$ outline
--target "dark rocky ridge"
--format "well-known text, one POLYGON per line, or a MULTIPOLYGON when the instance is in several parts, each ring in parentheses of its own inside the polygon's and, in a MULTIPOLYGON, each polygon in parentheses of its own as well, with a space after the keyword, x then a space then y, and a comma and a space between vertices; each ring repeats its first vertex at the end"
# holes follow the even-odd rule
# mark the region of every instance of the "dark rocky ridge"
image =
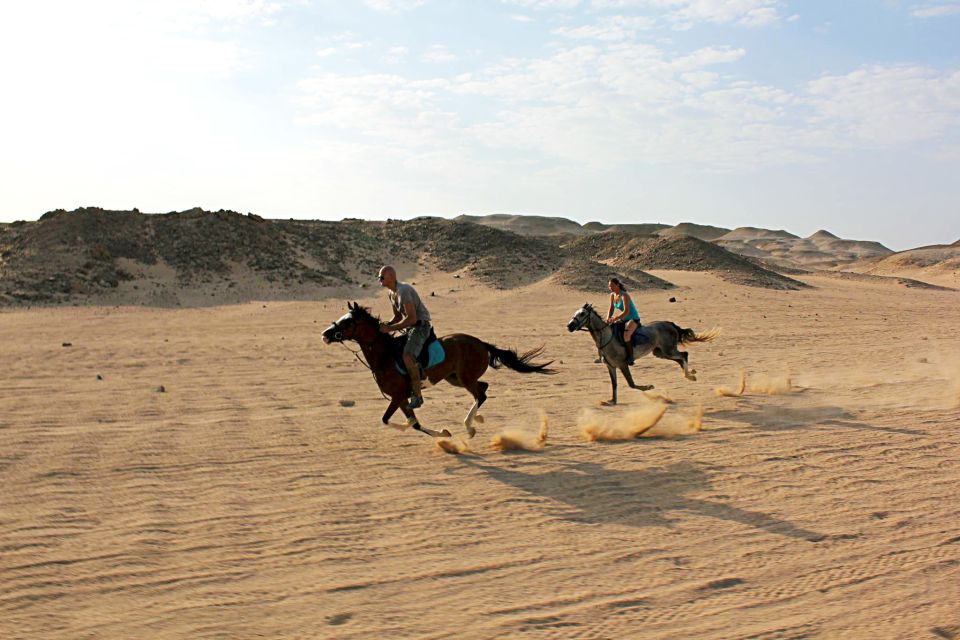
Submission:
POLYGON ((595 260, 604 260, 615 266, 640 270, 712 271, 727 281, 742 285, 776 289, 795 290, 808 286, 803 283, 761 266, 741 256, 734 254, 715 244, 689 236, 681 235, 671 237, 645 236, 615 231, 582 238, 569 243, 565 247, 568 251, 581 252, 595 260))
MULTIPOLYGON (((264 220, 258 216, 227 211, 208 212, 198 209, 166 214, 144 215, 137 211, 112 211, 87 207, 72 212, 52 211, 37 221, 0 225, 0 304, 99 302, 114 295, 122 283, 144 281, 147 286, 163 287, 149 279, 161 268, 175 274, 175 288, 181 293, 212 287, 215 299, 218 292, 237 287, 237 280, 245 276, 284 297, 314 297, 323 289, 371 282, 377 268, 385 262, 426 260, 445 271, 464 271, 495 287, 514 287, 542 279, 555 271, 563 260, 555 244, 497 229, 436 218, 380 222, 356 220, 330 221, 264 220)), ((180 293, 153 296, 163 304, 177 304, 180 293)), ((242 299, 242 294, 225 296, 230 302, 242 299)))
POLYGON ((628 290, 632 292, 648 290, 661 290, 675 288, 672 283, 639 270, 627 268, 613 268, 601 263, 585 258, 578 258, 570 257, 551 278, 551 281, 559 285, 583 291, 594 292, 601 292, 606 290, 610 277, 617 277, 628 290))
POLYGON ((138 211, 112 211, 91 207, 70 212, 59 210, 43 215, 39 221, 0 224, 0 304, 69 303, 123 303, 136 297, 143 304, 171 305, 235 302, 261 298, 309 299, 334 293, 337 288, 371 286, 376 269, 384 263, 421 263, 445 272, 464 272, 498 289, 522 286, 553 276, 553 281, 577 288, 602 289, 610 275, 616 274, 636 289, 663 288, 673 286, 644 272, 649 269, 714 271, 730 281, 751 286, 790 289, 805 286, 713 244, 684 235, 657 237, 618 228, 579 237, 523 235, 491 226, 438 218, 379 221, 349 219, 338 221, 267 220, 253 214, 195 209, 164 214, 143 214, 138 211))

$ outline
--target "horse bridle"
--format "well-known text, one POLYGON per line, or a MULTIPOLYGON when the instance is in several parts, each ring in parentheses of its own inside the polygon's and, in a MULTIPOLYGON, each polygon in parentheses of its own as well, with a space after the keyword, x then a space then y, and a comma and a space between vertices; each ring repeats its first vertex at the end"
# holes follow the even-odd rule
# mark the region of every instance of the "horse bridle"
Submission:
MULTIPOLYGON (((602 320, 602 319, 589 302, 581 308, 588 310, 588 319, 590 315, 594 315, 602 320)), ((606 341, 601 344, 598 344, 598 350, 602 350, 604 348, 614 339, 614 333, 611 328, 610 337, 606 341)), ((587 322, 585 322, 575 330, 580 331, 589 331, 592 335, 592 330, 587 326, 587 322)), ((603 329, 602 327, 598 332, 602 333, 603 329)))
MULTIPOLYGON (((372 365, 365 361, 366 354, 361 358, 362 349, 354 350, 348 347, 344 339, 343 332, 340 327, 338 319, 333 324, 337 329, 332 336, 332 341, 337 343, 354 356, 358 362, 359 362, 370 371, 381 394, 385 399, 389 399, 383 392, 379 382, 376 371, 372 365)), ((347 338, 347 339, 356 341, 356 338, 347 338)), ((356 318, 351 317, 355 323, 356 318)))

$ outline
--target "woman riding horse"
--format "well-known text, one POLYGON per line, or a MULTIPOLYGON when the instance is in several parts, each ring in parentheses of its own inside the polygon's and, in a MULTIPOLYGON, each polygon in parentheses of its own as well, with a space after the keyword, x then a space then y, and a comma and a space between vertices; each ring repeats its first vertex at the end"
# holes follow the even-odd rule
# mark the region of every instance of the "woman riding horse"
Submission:
POLYGON ((627 360, 629 365, 634 365, 634 350, 632 342, 632 337, 640 323, 640 317, 632 299, 628 293, 625 286, 615 277, 610 277, 608 287, 611 292, 609 307, 606 320, 607 324, 612 324, 618 322, 625 322, 624 335, 624 340, 627 352, 627 360), (619 313, 614 317, 614 311, 619 313))

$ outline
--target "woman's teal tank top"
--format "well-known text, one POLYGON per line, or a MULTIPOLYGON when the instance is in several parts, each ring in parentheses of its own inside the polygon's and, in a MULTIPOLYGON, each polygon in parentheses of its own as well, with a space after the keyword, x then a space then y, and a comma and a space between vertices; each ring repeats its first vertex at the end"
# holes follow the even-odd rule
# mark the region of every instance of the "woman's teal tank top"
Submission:
MULTIPOLYGON (((629 304, 629 313, 624 320, 625 321, 635 320, 639 323, 640 317, 632 299, 632 297, 629 304)), ((623 311, 624 307, 622 296, 614 302, 614 308, 621 312, 623 311)))

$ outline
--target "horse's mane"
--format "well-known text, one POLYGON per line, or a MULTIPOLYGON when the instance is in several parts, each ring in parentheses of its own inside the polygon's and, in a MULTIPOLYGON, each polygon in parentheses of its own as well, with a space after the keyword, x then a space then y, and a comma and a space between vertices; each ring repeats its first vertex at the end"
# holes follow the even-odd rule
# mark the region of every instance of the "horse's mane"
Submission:
MULTIPOLYGON (((373 314, 369 308, 359 305, 359 303, 348 304, 348 307, 358 321, 366 321, 371 323, 376 326, 379 333, 379 327, 383 324, 381 318, 373 314)), ((390 334, 379 334, 390 348, 395 348, 394 343, 399 339, 395 336, 390 334)))
POLYGON ((353 306, 348 306, 355 314, 358 320, 367 320, 379 326, 381 324, 381 320, 379 316, 374 316, 369 308, 361 306, 355 302, 353 306))

